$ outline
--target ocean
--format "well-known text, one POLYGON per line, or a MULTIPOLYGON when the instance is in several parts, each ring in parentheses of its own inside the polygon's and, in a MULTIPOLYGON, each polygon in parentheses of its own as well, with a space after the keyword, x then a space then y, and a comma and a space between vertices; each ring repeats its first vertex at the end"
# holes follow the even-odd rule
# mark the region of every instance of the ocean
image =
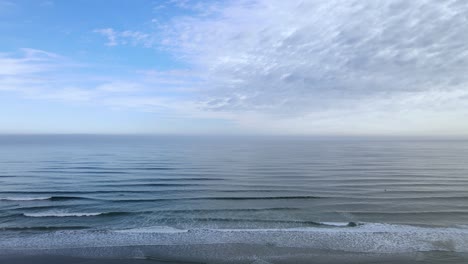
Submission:
POLYGON ((0 137, 0 256, 60 255, 73 257, 114 258, 150 261, 190 261, 204 263, 301 263, 313 259, 325 262, 334 259, 337 263, 385 260, 389 263, 398 258, 425 263, 461 263, 468 258, 468 141, 436 139, 310 137, 198 136, 6 135, 0 137))

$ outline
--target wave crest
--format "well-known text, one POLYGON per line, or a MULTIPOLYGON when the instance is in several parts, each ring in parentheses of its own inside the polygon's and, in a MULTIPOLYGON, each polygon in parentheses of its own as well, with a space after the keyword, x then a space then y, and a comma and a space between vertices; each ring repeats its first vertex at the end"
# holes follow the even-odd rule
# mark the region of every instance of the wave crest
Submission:
POLYGON ((24 213, 23 215, 27 217, 81 217, 98 216, 104 214, 102 213, 24 213))
POLYGON ((104 247, 118 246, 159 245, 236 244, 263 245, 267 243, 280 247, 290 247, 323 250, 336 250, 350 252, 375 253, 388 253, 434 251, 468 252, 468 228, 452 228, 422 227, 403 225, 379 224, 365 223, 353 228, 319 227, 312 227, 268 229, 177 229, 170 227, 154 227, 117 231, 106 230, 80 231, 80 230, 52 232, 14 237, 10 239, 0 240, 0 249, 16 249, 18 244, 31 249, 38 249, 46 247, 52 249, 69 248, 104 247))
POLYGON ((28 201, 45 200, 50 200, 53 198, 51 197, 6 197, 4 198, 0 198, 0 200, 5 201, 28 201))

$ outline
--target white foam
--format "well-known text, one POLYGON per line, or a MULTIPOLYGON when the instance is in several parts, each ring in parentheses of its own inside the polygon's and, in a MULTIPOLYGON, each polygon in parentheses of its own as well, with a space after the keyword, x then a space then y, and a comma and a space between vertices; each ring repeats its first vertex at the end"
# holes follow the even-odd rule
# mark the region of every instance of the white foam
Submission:
POLYGON ((114 232, 127 233, 179 233, 188 232, 188 230, 180 229, 175 228, 167 226, 150 226, 152 227, 148 227, 129 229, 121 230, 117 230, 114 232))
POLYGON ((62 213, 50 212, 47 212, 43 213, 24 213, 23 215, 27 217, 82 217, 97 216, 102 214, 104 213, 62 213))
POLYGON ((0 198, 0 200, 7 201, 27 201, 44 200, 48 200, 52 198, 53 197, 6 197, 4 198, 0 198))
POLYGON ((468 229, 451 227, 422 227, 403 225, 365 223, 358 226, 346 228, 326 227, 311 227, 283 229, 199 229, 181 230, 169 227, 138 228, 119 231, 91 231, 87 230, 73 231, 68 230, 38 234, 22 234, 21 236, 0 240, 0 249, 45 249, 124 246, 153 245, 174 245, 243 244, 261 245, 270 244, 280 247, 291 247, 324 250, 335 250, 351 252, 372 253, 391 253, 433 251, 468 252, 468 229))
POLYGON ((319 223, 325 225, 329 226, 344 227, 350 226, 348 225, 351 223, 347 222, 321 222, 319 223))

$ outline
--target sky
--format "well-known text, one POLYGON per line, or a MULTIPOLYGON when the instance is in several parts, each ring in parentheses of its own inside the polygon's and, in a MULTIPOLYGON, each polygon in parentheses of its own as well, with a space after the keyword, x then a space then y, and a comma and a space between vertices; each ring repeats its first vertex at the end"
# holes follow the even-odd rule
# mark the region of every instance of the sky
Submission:
POLYGON ((71 133, 220 134, 341 135, 468 135, 468 2, 464 0, 326 0, 204 0, 126 0, 106 1, 84 0, 0 0, 0 133, 71 133))

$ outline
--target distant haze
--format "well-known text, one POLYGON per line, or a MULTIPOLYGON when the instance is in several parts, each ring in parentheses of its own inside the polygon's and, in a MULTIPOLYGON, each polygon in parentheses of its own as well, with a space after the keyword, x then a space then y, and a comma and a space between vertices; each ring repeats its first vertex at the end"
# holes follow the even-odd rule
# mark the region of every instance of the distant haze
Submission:
POLYGON ((289 0, 247 0, 225 1, 172 0, 164 1, 65 1, 0 0, 0 133, 153 133, 176 134, 294 134, 317 135, 400 135, 459 136, 468 135, 468 2, 457 0, 379 0, 371 1, 349 0, 289 0))

